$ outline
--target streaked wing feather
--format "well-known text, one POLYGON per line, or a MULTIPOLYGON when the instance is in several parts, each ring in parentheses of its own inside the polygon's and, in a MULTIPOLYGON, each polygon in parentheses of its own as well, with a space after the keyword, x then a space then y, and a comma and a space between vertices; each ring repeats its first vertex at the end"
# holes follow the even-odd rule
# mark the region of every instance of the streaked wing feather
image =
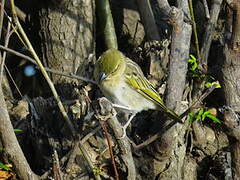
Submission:
POLYGON ((130 85, 130 87, 134 89, 146 98, 150 100, 154 103, 158 105, 161 109, 171 117, 181 123, 182 123, 181 118, 173 111, 167 108, 164 104, 159 94, 154 88, 150 82, 146 79, 142 71, 138 65, 134 62, 127 58, 126 57, 126 61, 127 65, 125 71, 126 82, 130 85))
POLYGON ((125 76, 126 74, 126 82, 134 89, 141 94, 146 98, 150 100, 161 107, 163 109, 161 110, 167 111, 167 109, 158 93, 151 84, 145 77, 143 74, 143 73, 136 63, 128 59, 127 62, 127 66, 125 76))

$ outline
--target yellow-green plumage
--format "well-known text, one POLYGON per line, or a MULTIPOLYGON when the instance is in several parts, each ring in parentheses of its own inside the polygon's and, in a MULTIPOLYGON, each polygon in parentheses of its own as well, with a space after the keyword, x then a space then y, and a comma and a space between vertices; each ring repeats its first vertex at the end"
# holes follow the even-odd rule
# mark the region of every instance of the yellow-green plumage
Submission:
POLYGON ((181 118, 174 112, 166 107, 157 91, 153 87, 149 81, 146 78, 138 65, 134 62, 128 58, 124 56, 121 52, 115 49, 110 49, 105 52, 102 55, 98 60, 95 66, 94 77, 98 84, 101 90, 106 97, 114 103, 120 105, 125 106, 131 109, 135 113, 145 110, 152 109, 164 111, 166 113, 172 118, 178 121, 181 121, 181 118))

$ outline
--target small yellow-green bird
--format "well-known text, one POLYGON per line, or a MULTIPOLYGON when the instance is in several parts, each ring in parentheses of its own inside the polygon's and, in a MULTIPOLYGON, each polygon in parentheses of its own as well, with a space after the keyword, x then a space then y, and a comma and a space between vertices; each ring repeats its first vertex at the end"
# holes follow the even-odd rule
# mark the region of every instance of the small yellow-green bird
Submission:
POLYGON ((158 92, 154 88, 144 75, 142 71, 138 65, 130 59, 123 55, 119 50, 115 49, 109 49, 100 56, 95 66, 94 73, 94 77, 103 94, 112 102, 115 104, 125 107, 135 114, 142 111, 151 109, 156 110, 160 110, 164 112, 171 118, 177 121, 182 123, 181 119, 176 113, 165 106, 158 92))

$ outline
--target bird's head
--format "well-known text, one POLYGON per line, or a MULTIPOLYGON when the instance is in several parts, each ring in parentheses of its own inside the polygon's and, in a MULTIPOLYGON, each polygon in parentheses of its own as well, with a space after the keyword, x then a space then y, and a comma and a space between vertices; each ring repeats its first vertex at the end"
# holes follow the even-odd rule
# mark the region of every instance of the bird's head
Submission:
POLYGON ((125 57, 121 52, 116 49, 109 49, 100 56, 95 66, 94 71, 94 76, 95 80, 99 83, 105 80, 108 80, 116 78, 122 75, 124 71, 126 66, 125 57))

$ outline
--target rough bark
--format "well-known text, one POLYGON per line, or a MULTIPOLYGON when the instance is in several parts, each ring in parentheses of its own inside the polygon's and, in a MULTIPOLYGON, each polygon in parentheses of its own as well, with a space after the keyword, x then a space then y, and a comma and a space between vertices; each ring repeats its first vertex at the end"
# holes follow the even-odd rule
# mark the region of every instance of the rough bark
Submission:
POLYGON ((240 165, 240 157, 239 150, 240 152, 239 139, 239 132, 240 127, 238 121, 239 123, 239 118, 235 112, 239 112, 240 104, 240 95, 239 93, 240 89, 239 83, 240 85, 240 72, 238 67, 240 66, 240 53, 237 52, 231 49, 230 49, 226 44, 224 50, 224 55, 222 73, 223 82, 222 85, 225 93, 225 99, 227 107, 229 107, 229 112, 225 112, 225 121, 224 123, 227 127, 229 132, 228 134, 236 139, 236 142, 233 144, 234 148, 232 148, 233 164, 233 175, 236 180, 240 177, 240 171, 239 173, 240 165))
MULTIPOLYGON (((43 51, 45 63, 48 67, 63 71, 63 72, 70 73, 79 74, 83 75, 86 71, 86 66, 90 62, 92 62, 95 54, 94 29, 94 18, 95 8, 94 1, 89 0, 85 1, 81 0, 72 1, 69 0, 65 1, 59 1, 59 3, 54 3, 52 5, 50 1, 46 1, 42 8, 40 12, 40 17, 41 33, 43 45, 43 51)), ((74 80, 56 75, 52 76, 54 83, 71 82, 74 80)))
MULTIPOLYGON (((169 71, 170 71, 167 83, 167 98, 166 103, 170 109, 174 109, 178 112, 181 112, 181 107, 180 103, 182 99, 183 91, 185 87, 186 76, 187 70, 187 59, 189 56, 190 43, 191 33, 191 26, 183 21, 183 11, 176 8, 172 8, 170 12, 173 29, 170 60, 169 71)), ((175 125, 168 130, 164 133, 159 141, 154 144, 157 150, 154 155, 157 160, 154 161, 155 176, 161 179, 182 179, 182 170, 186 149, 184 142, 184 135, 187 128, 183 125, 175 125)), ((182 7, 185 13, 188 12, 188 5, 187 1, 183 1, 183 4, 178 6, 182 7)))

